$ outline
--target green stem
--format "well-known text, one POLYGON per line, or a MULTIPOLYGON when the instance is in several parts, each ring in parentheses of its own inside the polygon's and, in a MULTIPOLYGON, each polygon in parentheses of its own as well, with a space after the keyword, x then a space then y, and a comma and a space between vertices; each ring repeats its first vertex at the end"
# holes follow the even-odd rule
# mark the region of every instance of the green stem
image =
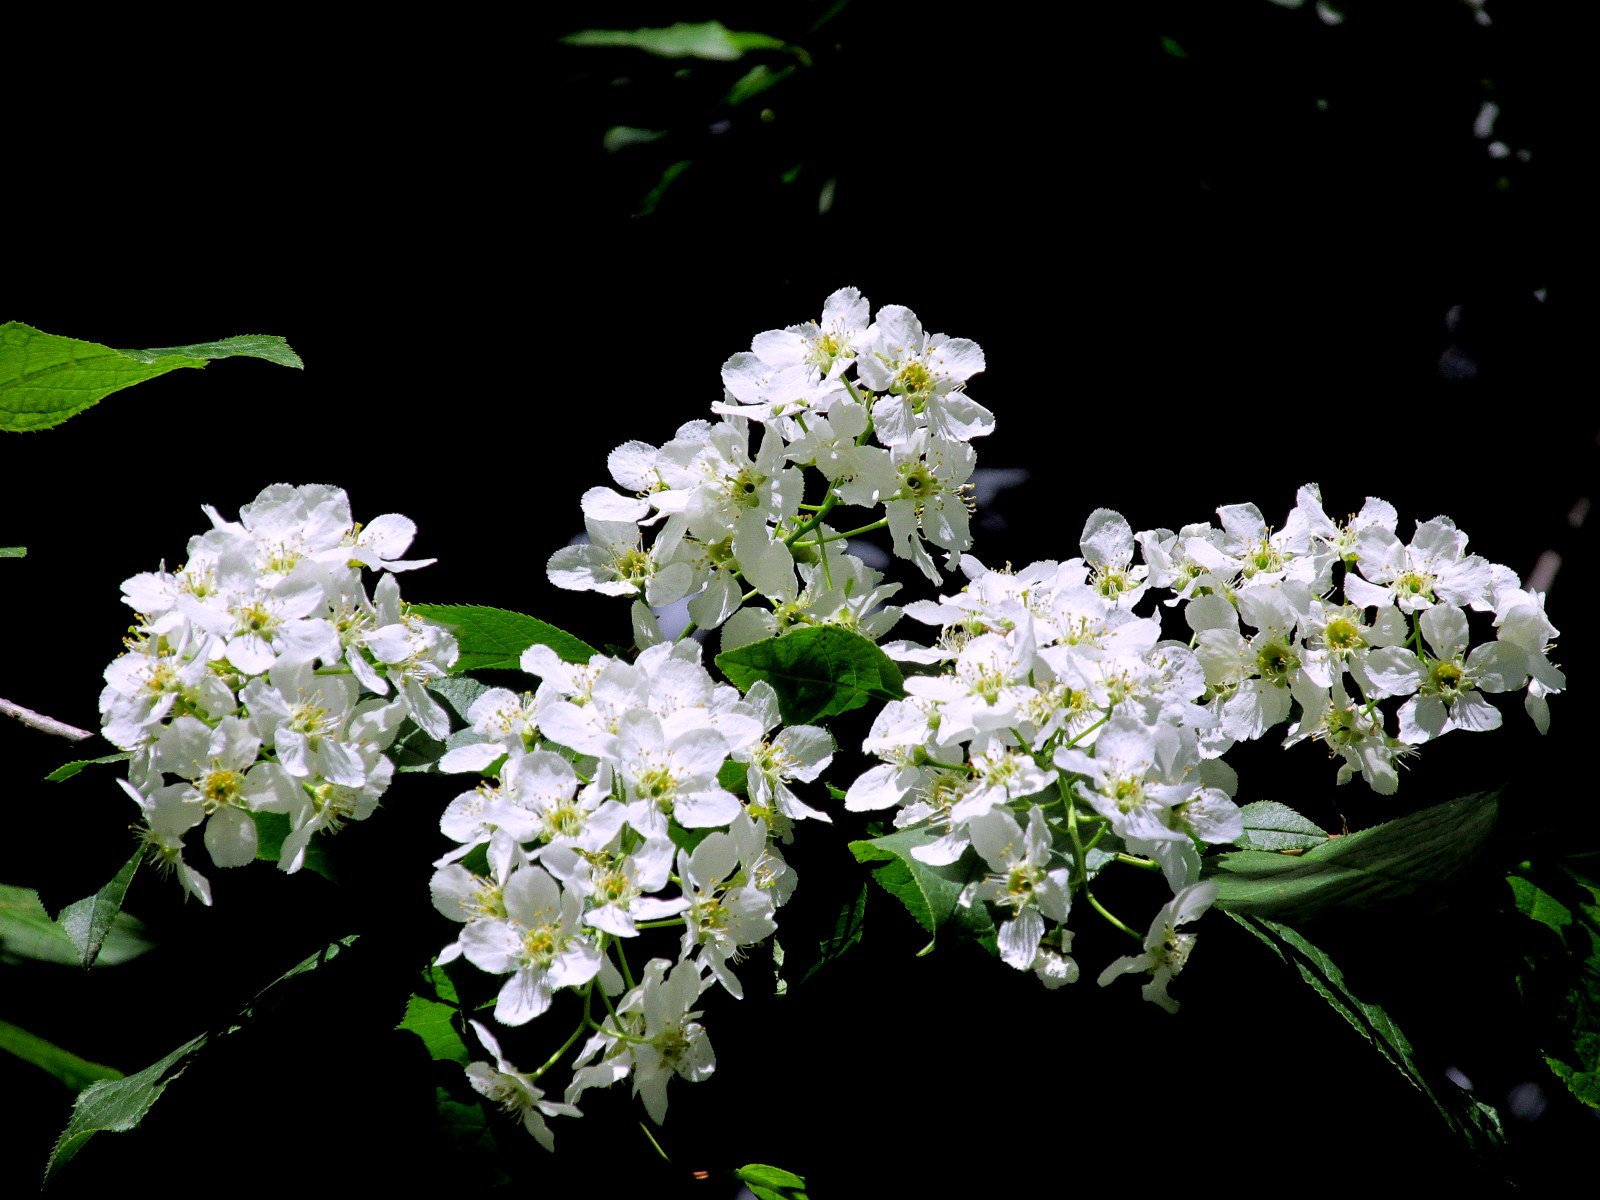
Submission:
POLYGON ((1147 870, 1161 871, 1161 864, 1151 859, 1119 852, 1115 856, 1116 861, 1121 862, 1147 870))
MULTIPOLYGON (((537 1080, 559 1063, 590 1024, 587 1008, 588 999, 586 987, 585 996, 585 1010, 584 1017, 563 1045, 556 1051, 539 1067, 530 1074, 530 1079, 537 1080)), ((593 988, 593 980, 588 987, 593 988)))
POLYGON ((1111 924, 1142 944, 1144 937, 1119 919, 1102 905, 1085 886, 1084 894, 1092 907, 1105 919, 1111 924))
POLYGON ((785 546, 791 547, 802 537, 817 527, 823 519, 839 502, 838 494, 833 492, 830 485, 830 490, 821 505, 812 516, 784 540, 785 546))
POLYGON ((859 536, 887 527, 889 523, 886 517, 849 531, 821 536, 812 541, 796 543, 805 548, 816 547, 828 542, 837 541, 859 536))
POLYGON ((686 922, 682 916, 654 921, 636 923, 636 929, 642 930, 666 928, 683 926, 686 922))

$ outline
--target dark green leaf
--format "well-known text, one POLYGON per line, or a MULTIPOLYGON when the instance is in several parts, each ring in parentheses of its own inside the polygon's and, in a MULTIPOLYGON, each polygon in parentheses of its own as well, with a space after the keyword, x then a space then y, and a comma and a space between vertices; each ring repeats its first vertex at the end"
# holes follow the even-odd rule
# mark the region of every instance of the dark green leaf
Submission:
POLYGON ((548 645, 564 662, 586 663, 598 652, 572 635, 534 617, 496 608, 472 605, 413 604, 408 607, 413 613, 452 629, 461 653, 453 672, 460 673, 483 669, 519 669, 521 653, 534 644, 548 645))
POLYGON ((1356 833, 1329 839, 1298 857, 1255 850, 1226 853, 1206 861, 1205 876, 1218 886, 1216 906, 1230 912, 1288 920, 1301 919, 1335 906, 1343 908, 1376 905, 1447 883, 1471 864, 1496 821, 1498 793, 1477 793, 1356 833))
POLYGON ((29 431, 57 425, 116 391, 180 368, 204 368, 207 360, 245 354, 299 367, 299 359, 281 338, 253 335, 191 346, 142 351, 117 350, 95 343, 48 334, 16 321, 0 325, 0 431, 29 431))
POLYGON ((1525 864, 1508 878, 1517 910, 1542 927, 1539 940, 1530 949, 1521 982, 1524 997, 1532 1000, 1542 1034, 1540 1048, 1548 1065, 1582 1103, 1600 1109, 1600 883, 1594 871, 1595 854, 1569 854, 1550 864, 1525 864))
POLYGON ((1189 55, 1177 41, 1169 36, 1162 36, 1160 40, 1163 51, 1169 56, 1180 59, 1186 59, 1189 55))
MULTIPOLYGON (((292 830, 287 815, 273 812, 251 812, 257 828, 258 843, 256 857, 258 861, 278 862, 281 858, 283 843, 292 830)), ((336 879, 332 864, 322 836, 313 835, 306 848, 302 869, 309 870, 330 880, 336 879)))
POLYGON ((443 1137, 449 1149, 453 1182, 468 1191, 489 1191, 510 1183, 510 1178, 501 1165, 502 1157, 482 1103, 475 1101, 461 1102, 452 1097, 448 1090, 436 1087, 436 1107, 443 1137))
POLYGON ((643 217, 653 214, 668 190, 676 179, 693 165, 693 159, 678 160, 664 168, 658 182, 642 199, 636 216, 643 217))
POLYGON ((79 952, 84 968, 92 967, 99 956, 113 922, 120 911, 128 888, 142 858, 142 851, 136 851, 115 877, 94 894, 64 907, 57 917, 57 922, 79 952))
POLYGON ((473 1059, 455 1024, 459 1011, 459 1000, 453 985, 443 970, 435 967, 425 972, 428 994, 413 994, 408 1001, 404 1017, 397 1028, 414 1034, 421 1039, 432 1060, 456 1062, 465 1067, 473 1059))
POLYGON ((715 663, 730 681, 746 693, 757 680, 766 680, 776 691, 783 719, 788 724, 809 724, 873 702, 899 699, 904 695, 901 675, 895 664, 872 642, 857 634, 831 626, 812 626, 784 636, 746 645, 718 655, 715 663))
POLYGON ((1379 1052, 1404 1078, 1425 1095, 1446 1124, 1476 1151, 1482 1152, 1505 1141, 1497 1111, 1448 1084, 1436 1092, 1419 1066, 1408 1038, 1381 1007, 1365 1002, 1354 994, 1340 970, 1326 954, 1289 926, 1271 920, 1228 913, 1237 922, 1266 944, 1282 961, 1294 967, 1304 981, 1379 1052))
POLYGON ((0 1019, 0 1048, 44 1070, 58 1079, 75 1093, 100 1080, 119 1079, 123 1073, 113 1068, 88 1061, 42 1038, 0 1019))
POLYGON ((757 64, 736 82, 723 101, 731 107, 735 107, 765 92, 782 81, 795 71, 796 67, 786 66, 778 70, 774 70, 764 64, 757 64))
POLYGON ((683 827, 674 819, 669 818, 668 829, 669 838, 675 846, 682 850, 691 852, 712 833, 718 831, 713 828, 696 827, 691 829, 683 827))
MULTIPOLYGON (((45 1172, 45 1183, 99 1131, 127 1131, 137 1126, 168 1085, 178 1077, 213 1035, 203 1033, 133 1076, 94 1084, 78 1094, 70 1120, 51 1153, 45 1172)), ((240 1014, 236 1022, 223 1031, 222 1037, 243 1027, 258 1003, 286 981, 318 968, 334 958, 356 940, 354 934, 332 944, 293 967, 258 993, 240 1014)))
POLYGON ((763 34, 731 31, 715 20, 701 23, 679 23, 663 28, 642 28, 630 30, 591 29, 579 31, 561 39, 567 44, 577 46, 634 48, 667 58, 696 58, 720 61, 735 61, 748 51, 762 49, 783 49, 784 41, 763 34))
POLYGON ((923 863, 911 855, 912 848, 937 840, 938 832, 925 827, 898 831, 875 839, 849 842, 849 848, 859 863, 882 862, 873 872, 873 878, 887 891, 902 903, 919 924, 932 935, 953 919, 979 936, 994 929, 985 907, 979 903, 964 909, 959 904, 959 896, 969 877, 969 871, 961 862, 937 867, 923 863))
POLYGON ((1292 808, 1275 801, 1256 801, 1240 808, 1245 832, 1233 843, 1239 847, 1264 851, 1279 851, 1287 849, 1308 849, 1330 840, 1326 832, 1292 808))
POLYGON ((46 781, 61 782, 73 777, 89 766, 127 761, 133 756, 128 751, 92 759, 76 760, 63 764, 44 777, 46 781))
POLYGON ((841 909, 836 919, 834 930, 819 946, 817 959, 804 973, 799 980, 802 984, 828 963, 837 959, 860 942, 864 929, 864 916, 869 888, 864 882, 858 895, 841 909))
POLYGON ((263 359, 278 365, 299 369, 304 369, 304 362, 281 335, 237 335, 226 339, 181 346, 139 350, 122 350, 118 352, 142 363, 154 363, 164 358, 181 357, 210 360, 234 357, 251 357, 263 359))
POLYGON ((408 717, 400 725, 393 741, 385 753, 399 772, 430 772, 447 749, 446 744, 435 739, 408 717))
POLYGON ((1572 910, 1529 879, 1519 875, 1508 877, 1518 911, 1561 935, 1572 923, 1573 917, 1572 910))

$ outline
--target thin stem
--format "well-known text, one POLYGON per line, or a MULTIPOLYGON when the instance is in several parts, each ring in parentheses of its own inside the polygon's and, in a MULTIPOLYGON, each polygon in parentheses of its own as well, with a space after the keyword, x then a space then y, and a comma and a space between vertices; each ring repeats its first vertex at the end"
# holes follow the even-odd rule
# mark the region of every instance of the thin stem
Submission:
POLYGON ((31 727, 44 733, 65 738, 74 741, 80 741, 94 737, 93 732, 73 726, 4 699, 0 697, 0 715, 12 717, 31 727))
MULTIPOLYGON (((588 997, 586 988, 585 999, 585 1009, 584 1016, 566 1042, 546 1060, 546 1062, 531 1073, 530 1078, 535 1081, 558 1064, 590 1024, 587 1008, 588 997)), ((593 980, 588 987, 593 988, 593 980)))
POLYGON ((816 512, 793 533, 788 536, 783 543, 790 548, 801 538, 817 527, 823 519, 839 502, 839 497, 830 489, 823 502, 816 512))
POLYGON ((677 927, 685 924, 685 918, 681 917, 667 918, 655 921, 643 922, 636 923, 636 929, 642 930, 677 927))
POLYGON ((1119 919, 1102 905, 1093 895, 1086 886, 1084 892, 1085 897, 1096 911, 1113 926, 1121 930, 1137 941, 1143 943, 1144 937, 1119 919))
POLYGON ((1161 871, 1161 865, 1153 859, 1118 852, 1115 856, 1116 861, 1121 862, 1147 870, 1161 871))
POLYGON ((849 531, 820 536, 811 541, 797 543, 798 546, 807 548, 819 546, 825 543, 842 540, 859 536, 887 527, 889 523, 886 517, 849 531))

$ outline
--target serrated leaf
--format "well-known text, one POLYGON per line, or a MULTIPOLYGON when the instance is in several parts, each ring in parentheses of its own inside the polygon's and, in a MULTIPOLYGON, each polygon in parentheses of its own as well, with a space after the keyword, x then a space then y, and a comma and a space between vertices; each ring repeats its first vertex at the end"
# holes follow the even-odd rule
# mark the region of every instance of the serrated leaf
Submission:
MULTIPOLYGON (((257 845, 256 860, 277 863, 281 859, 283 844, 291 831, 289 819, 286 814, 271 812, 252 812, 251 816, 257 828, 257 845)), ((306 848, 302 869, 312 871, 330 880, 336 879, 330 856, 321 837, 314 834, 306 848)))
POLYGON ((427 987, 432 994, 413 994, 408 1000, 404 1016, 396 1028, 412 1033, 422 1041, 432 1060, 453 1062, 466 1066, 472 1059, 472 1055, 457 1029, 455 1023, 459 1008, 459 999, 453 984, 443 970, 436 967, 425 972, 427 987))
POLYGON ((142 860, 142 851, 136 851, 115 877, 94 894, 64 907, 55 920, 78 951, 82 967, 91 968, 99 956, 116 916, 120 913, 128 887, 142 860))
POLYGON ((435 739, 408 717, 400 725, 393 740, 385 753, 393 764, 397 772, 408 773, 428 772, 433 770, 439 760, 448 749, 446 743, 435 739))
POLYGON ((469 677, 459 675, 433 680, 429 687, 463 722, 470 724, 469 709, 478 698, 491 689, 489 685, 469 677))
MULTIPOLYGON (((50 918, 34 890, 0 884, 0 962, 8 963, 25 960, 82 966, 82 952, 63 928, 50 918)), ((117 913, 104 938, 98 958, 100 966, 116 966, 144 953, 152 946, 142 923, 128 913, 117 913)))
POLYGON ((523 651, 536 644, 548 645, 564 662, 587 663, 598 651, 572 635, 535 617, 502 609, 472 605, 413 604, 408 606, 411 612, 452 629, 461 653, 453 672, 457 674, 483 669, 520 669, 520 657, 523 651))
POLYGON ((826 965, 840 957, 860 942, 864 931, 864 918, 869 886, 864 882, 859 892, 853 900, 842 907, 836 918, 833 932, 819 944, 817 960, 802 974, 799 982, 804 983, 826 965))
POLYGON ((1273 801, 1258 801, 1243 806, 1240 810, 1245 832, 1233 842, 1238 847, 1266 851, 1280 851, 1288 849, 1308 849, 1329 840, 1326 832, 1289 806, 1273 801))
POLYGON ((127 761, 133 756, 128 751, 91 759, 75 760, 64 764, 47 774, 44 779, 50 782, 62 782, 75 776, 89 766, 127 761))
POLYGON ((697 58, 716 61, 734 61, 750 50, 783 48, 786 44, 780 39, 757 33, 731 31, 715 20, 699 23, 678 23, 662 28, 640 28, 629 30, 587 29, 562 37, 564 43, 577 46, 634 48, 667 58, 697 58))
MULTIPOLYGON (((212 1034, 201 1034, 142 1071, 128 1077, 93 1084, 78 1095, 68 1124, 57 1141, 46 1166, 45 1184, 98 1132, 125 1131, 135 1128, 169 1084, 181 1075, 195 1055, 211 1040, 212 1034)), ((220 1037, 238 1031, 250 1017, 257 1003, 287 981, 326 964, 357 940, 352 934, 307 957, 257 993, 220 1037)))
POLYGON ((749 644, 715 656, 716 666, 744 693, 758 680, 766 680, 775 690, 785 724, 810 724, 863 706, 874 700, 887 701, 904 697, 902 678, 897 666, 869 639, 833 626, 813 626, 779 637, 749 644))
POLYGON ((910 855, 911 848, 933 842, 939 836, 933 829, 905 829, 874 839, 849 842, 849 848, 859 863, 881 862, 885 864, 874 869, 872 878, 905 906, 915 920, 930 934, 935 934, 960 911, 962 924, 973 927, 988 921, 986 909, 979 904, 962 911, 957 900, 968 879, 967 870, 959 863, 937 867, 926 864, 910 855))
POLYGON ((0 1048, 54 1076, 75 1093, 98 1081, 123 1078, 123 1073, 117 1069, 87 1060, 15 1025, 0 1019, 0 1048))
POLYGON ((0 558, 16 558, 25 557, 27 553, 26 547, 0 547, 0 558))
POLYGON ((142 363, 153 363, 168 357, 183 357, 210 360, 234 357, 255 357, 286 367, 304 369, 304 362, 281 335, 254 334, 233 336, 225 339, 179 346, 137 350, 122 350, 118 352, 142 363))
POLYGON ((1216 906, 1231 912, 1291 921, 1307 918, 1331 907, 1366 907, 1398 899, 1423 889, 1443 886, 1469 866, 1493 827, 1498 809, 1498 793, 1475 793, 1369 829, 1328 840, 1297 857, 1256 850, 1241 850, 1206 859, 1204 877, 1217 885, 1216 906))
POLYGON ((1472 1099, 1467 1093, 1455 1090, 1436 1092, 1418 1064, 1411 1043, 1385 1010, 1356 996, 1338 967, 1327 954, 1287 925, 1260 917, 1250 917, 1230 912, 1229 916, 1272 949, 1280 960, 1294 967, 1300 977, 1383 1056, 1410 1084, 1424 1094, 1447 1125, 1480 1153, 1504 1142, 1504 1133, 1494 1107, 1472 1099))
POLYGON ((75 1102, 70 1120, 55 1144, 48 1161, 45 1176, 46 1184, 97 1132, 130 1130, 137 1126, 168 1085, 182 1073, 191 1058, 207 1041, 207 1035, 200 1035, 142 1071, 124 1078, 96 1083, 81 1091, 75 1102))
POLYGON ((299 360, 281 339, 255 335, 184 347, 138 351, 117 350, 100 344, 49 334, 15 321, 0 325, 0 431, 23 432, 51 427, 95 404, 112 393, 181 368, 203 368, 209 359, 248 355, 299 366, 299 360))

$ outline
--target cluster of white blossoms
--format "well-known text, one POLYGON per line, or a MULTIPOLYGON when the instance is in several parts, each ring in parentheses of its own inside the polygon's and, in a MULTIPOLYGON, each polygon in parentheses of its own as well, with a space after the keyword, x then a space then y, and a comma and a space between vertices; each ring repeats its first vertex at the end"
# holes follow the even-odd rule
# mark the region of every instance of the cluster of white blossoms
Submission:
POLYGON ((1494 729, 1502 717, 1483 694, 1527 689, 1527 708, 1542 731, 1548 724, 1546 697, 1565 685, 1548 655, 1556 631, 1545 616, 1542 594, 1523 590, 1513 571, 1466 553, 1466 537, 1445 517, 1420 523, 1409 543, 1399 541, 1394 507, 1374 498, 1342 525, 1326 517, 1315 485, 1307 485, 1280 531, 1270 527, 1254 504, 1220 508, 1220 522, 1135 533, 1117 512, 1100 509, 1087 520, 1077 558, 1000 572, 963 558, 969 582, 960 594, 907 606, 905 615, 942 628, 931 648, 901 641, 884 649, 907 662, 941 665, 941 673, 908 677, 905 697, 880 711, 864 748, 882 759, 849 787, 846 805, 855 810, 896 808, 895 825, 931 831, 911 854, 929 864, 950 864, 975 849, 990 873, 966 887, 961 902, 993 906, 1002 959, 1056 987, 1077 977, 1066 920, 1075 892, 1109 917, 1090 890, 1098 870, 1116 860, 1162 871, 1173 897, 1155 916, 1141 954, 1118 959, 1099 976, 1102 984, 1126 972, 1148 972, 1145 997, 1175 1010, 1166 988, 1193 948, 1194 935, 1177 931, 1211 904, 1215 888, 1200 880, 1200 849, 1242 836, 1235 772, 1220 758, 1234 745, 1288 723, 1286 745, 1317 738, 1341 759, 1339 783, 1359 773, 1381 794, 1397 790, 1399 759, 1446 731, 1494 729), (1164 641, 1159 618, 1137 614, 1142 601, 1162 594, 1167 608, 1180 608, 1192 639, 1164 641), (1479 612, 1495 636, 1472 646, 1468 611, 1479 612))
POLYGON ((964 394, 966 381, 985 366, 981 348, 970 340, 926 333, 916 315, 901 305, 872 309, 855 287, 828 296, 820 320, 762 333, 723 366, 724 398, 710 407, 719 420, 691 420, 662 447, 629 440, 609 455, 610 472, 619 488, 593 487, 582 497, 589 544, 561 549, 549 560, 549 578, 560 587, 636 597, 634 625, 643 645, 657 637, 651 611, 687 598, 690 617, 702 629, 722 628, 723 650, 772 637, 798 625, 836 625, 876 639, 895 623, 899 610, 879 607, 900 585, 880 586, 881 575, 844 550, 848 538, 887 527, 895 554, 913 562, 936 584, 941 577, 927 544, 942 550, 950 568, 970 546, 968 482, 976 462, 971 440, 994 431, 993 414, 964 394), (826 520, 840 504, 882 513, 842 533, 826 520), (826 488, 811 503, 805 499, 805 468, 815 468, 826 488), (743 607, 759 596, 767 607, 743 607))
POLYGON ((214 528, 191 539, 183 567, 135 575, 121 585, 125 601, 140 615, 122 654, 107 667, 99 704, 105 737, 131 755, 126 788, 143 811, 143 837, 153 860, 174 869, 185 891, 210 904, 210 882, 184 860, 184 837, 202 823, 204 844, 214 865, 233 868, 253 861, 258 851, 258 813, 283 814, 289 824, 278 864, 286 871, 299 870, 312 835, 371 815, 395 769, 385 754, 406 716, 437 738, 448 733, 448 717, 426 688, 455 662, 458 650, 449 632, 403 612, 394 573, 434 561, 402 561, 416 528, 406 517, 387 513, 364 527, 353 522, 346 493, 329 485, 269 486, 231 522, 207 507, 214 528), (384 572, 369 597, 362 568, 384 572))
POLYGON ((717 984, 738 999, 744 990, 733 968, 747 948, 776 932, 775 911, 793 893, 796 878, 773 841, 800 819, 827 817, 799 800, 790 784, 814 780, 831 760, 835 745, 826 730, 801 724, 780 730, 777 697, 769 685, 757 682, 745 695, 713 680, 701 663, 699 644, 692 640, 649 647, 631 662, 596 654, 586 665, 564 662, 543 644, 523 652, 521 666, 542 681, 532 695, 490 688, 469 706, 470 729, 439 762, 442 771, 486 773, 487 779, 449 804, 440 827, 458 846, 437 862, 431 890, 437 909, 463 927, 437 959, 441 964, 463 958, 487 973, 506 976, 493 1010, 496 1021, 516 1027, 545 1014, 562 988, 576 991, 577 1033, 589 1031, 563 1104, 546 1101, 534 1075, 520 1073, 479 1033, 497 1063, 468 1068, 475 1088, 515 1109, 536 1139, 551 1145, 545 1115, 578 1115, 573 1103, 587 1088, 628 1078, 655 1121, 665 1117, 667 1081, 675 1074, 698 1081, 711 1075, 715 1059, 694 1005, 703 990, 717 984), (645 933, 676 930, 676 956, 650 958, 637 982, 625 957, 645 933))

